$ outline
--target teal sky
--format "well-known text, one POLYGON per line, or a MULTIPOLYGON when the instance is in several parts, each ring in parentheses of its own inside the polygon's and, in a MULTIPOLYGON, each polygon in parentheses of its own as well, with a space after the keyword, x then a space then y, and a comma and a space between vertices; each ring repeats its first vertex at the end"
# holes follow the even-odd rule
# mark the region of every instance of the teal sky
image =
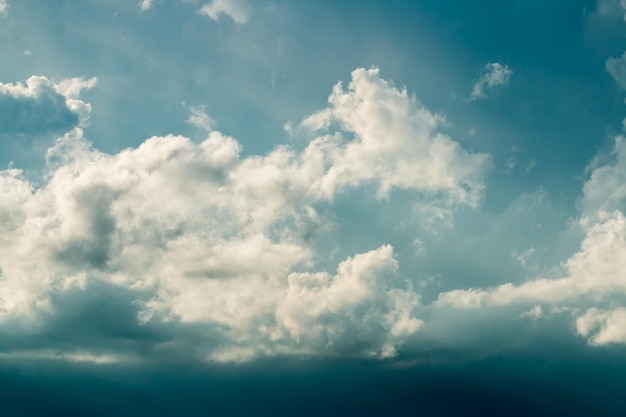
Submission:
MULTIPOLYGON (((381 391, 380 402, 396 402, 389 415, 542 415, 621 415, 619 400, 601 400, 617 392, 626 352, 626 118, 626 4, 617 0, 409 1, 163 0, 0 0, 0 367, 8 372, 0 382, 22 381, 7 400, 18 416, 19 398, 41 399, 50 408, 32 408, 33 415, 54 409, 86 416, 100 405, 88 388, 104 389, 141 410, 173 382, 210 389, 228 380, 225 397, 240 385, 269 412, 273 391, 264 396, 253 388, 276 376, 277 391, 288 395, 292 378, 307 382, 291 388, 296 399, 310 386, 339 416, 359 389, 319 388, 329 380, 356 381, 364 372, 363 396, 397 375, 396 390, 381 391), (559 400, 586 391, 583 383, 562 384, 547 401, 540 393, 499 390, 497 382, 551 384, 570 372, 602 380, 576 404, 559 400), (84 400, 43 395, 55 372, 71 364, 66 390, 86 379, 84 400), (398 402, 394 392, 427 387, 429 379, 437 381, 437 400, 398 402), (473 392, 452 409, 443 398, 473 386, 473 392), (132 389, 119 375, 132 375, 145 400, 127 399, 132 389), (505 404, 523 404, 515 414, 505 404), (488 398, 494 407, 480 408, 488 398)), ((218 415, 251 415, 245 407, 228 414, 226 403, 211 402, 218 415)), ((187 415, 202 415, 203 398, 191 395, 187 415)), ((295 399, 283 412, 294 415, 295 399)))

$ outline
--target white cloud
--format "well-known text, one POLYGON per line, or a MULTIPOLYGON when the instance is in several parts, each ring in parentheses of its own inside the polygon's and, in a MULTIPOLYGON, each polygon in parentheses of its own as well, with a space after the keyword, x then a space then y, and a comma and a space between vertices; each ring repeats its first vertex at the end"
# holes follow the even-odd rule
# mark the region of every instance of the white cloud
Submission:
POLYGON ((193 106, 189 107, 190 115, 186 121, 186 122, 191 125, 206 131, 209 132, 215 128, 216 121, 207 114, 205 105, 200 105, 198 106, 193 106))
POLYGON ((9 4, 8 6, 7 0, 0 0, 0 16, 6 17, 8 14, 9 4))
MULTIPOLYGON (((438 130, 443 118, 431 113, 413 97, 379 77, 377 69, 357 69, 346 91, 340 84, 334 88, 323 114, 337 131, 314 138, 300 153, 284 145, 263 156, 240 157, 241 145, 234 139, 214 130, 199 144, 181 136, 151 137, 136 148, 109 155, 93 149, 78 127, 58 140, 47 154, 47 172, 39 182, 31 182, 15 169, 0 171, 0 262, 2 285, 0 289, 0 319, 34 314, 41 309, 54 312, 51 296, 60 297, 70 289, 84 288, 87 292, 92 282, 101 281, 141 293, 140 321, 167 321, 205 326, 215 344, 206 348, 205 356, 212 360, 246 360, 260 355, 291 354, 393 357, 406 339, 424 325, 415 312, 420 298, 401 280, 392 248, 388 244, 344 259, 334 275, 315 268, 315 247, 309 236, 325 229, 330 220, 316 210, 316 203, 329 202, 344 189, 374 184, 380 197, 398 187, 421 195, 425 205, 443 204, 448 211, 459 204, 475 205, 483 189, 483 176, 489 165, 489 156, 469 153, 438 130)), ((71 106, 82 88, 90 88, 96 80, 70 79, 53 86, 71 106)), ((27 85, 1 85, 13 95, 31 94, 48 81, 37 77, 27 85)))
POLYGON ((579 335, 589 338, 590 343, 596 345, 602 345, 612 343, 626 343, 626 308, 621 308, 610 310, 600 310, 593 307, 576 320, 576 329, 579 335))
POLYGON ((567 272, 566 277, 555 279, 540 279, 532 280, 520 285, 506 284, 490 289, 483 290, 477 289, 451 291, 440 295, 438 302, 464 307, 477 307, 489 305, 501 305, 543 302, 550 303, 557 303, 575 300, 583 296, 600 296, 626 292, 626 279, 623 273, 626 268, 626 220, 621 212, 617 211, 611 214, 605 214, 600 222, 592 222, 585 218, 581 222, 586 234, 580 250, 563 265, 567 272))
POLYGON ((218 21, 221 15, 229 16, 234 21, 239 24, 245 24, 249 19, 249 11, 243 0, 212 0, 211 2, 201 7, 200 12, 215 21, 218 21))
POLYGON ((487 96, 488 92, 499 86, 504 86, 508 85, 510 77, 513 72, 507 65, 503 65, 499 63, 488 63, 485 67, 485 71, 474 85, 470 98, 470 100, 478 100, 487 96))
POLYGON ((142 12, 145 11, 149 10, 152 8, 154 1, 155 0, 141 0, 140 5, 140 9, 142 12))
POLYGON ((622 89, 626 89, 626 51, 622 56, 617 58, 613 57, 608 58, 605 64, 606 69, 609 73, 619 85, 622 89))
POLYGON ((434 194, 443 193, 449 200, 474 205, 480 197, 484 186, 483 179, 490 166, 489 155, 469 153, 439 130, 444 121, 442 117, 432 113, 405 90, 399 90, 390 83, 380 78, 378 68, 354 70, 347 91, 340 83, 335 86, 329 99, 330 107, 304 119, 303 124, 309 128, 322 129, 338 125, 339 133, 322 136, 311 142, 304 155, 308 159, 327 166, 327 170, 315 185, 323 195, 332 196, 337 188, 371 182, 377 183, 379 196, 385 196, 394 188, 414 190, 434 194), (353 134, 356 140, 346 140, 342 134, 353 134))
POLYGON ((38 308, 48 308, 48 295, 96 278, 156 295, 143 306, 142 320, 161 318, 183 322, 215 324, 223 328, 224 345, 209 355, 213 359, 224 358, 222 350, 238 346, 260 353, 294 352, 388 356, 394 353, 398 343, 421 327, 422 322, 411 316, 419 298, 410 290, 393 285, 396 263, 389 245, 348 259, 339 266, 337 275, 291 273, 295 265, 308 266, 312 251, 297 235, 315 219, 316 214, 306 203, 305 189, 290 189, 288 160, 281 149, 265 157, 238 161, 239 145, 231 138, 213 131, 205 141, 197 145, 182 137, 151 138, 136 149, 130 149, 113 156, 93 150, 77 132, 67 135, 48 153, 52 166, 46 186, 35 190, 17 171, 3 172, 3 227, 1 254, 3 286, 0 295, 0 316, 23 314, 38 308), (305 196, 304 201, 298 201, 299 192, 305 196))
POLYGON ((614 160, 592 170, 590 177, 583 187, 583 197, 581 201, 581 207, 585 216, 593 216, 599 213, 610 212, 617 210, 625 211, 626 193, 626 139, 621 135, 615 138, 615 144, 612 154, 614 160))
MULTIPOLYGON (((334 278, 326 273, 294 273, 289 275, 287 295, 280 303, 276 312, 276 319, 280 325, 280 330, 298 342, 307 341, 304 346, 316 346, 320 349, 327 348, 343 350, 361 351, 367 355, 378 356, 395 356, 397 341, 416 332, 423 326, 423 322, 413 316, 413 310, 420 304, 417 295, 410 291, 391 288, 390 284, 397 267, 391 246, 383 246, 376 250, 350 258, 340 264, 334 278), (386 332, 372 332, 372 327, 382 326, 386 332), (321 323, 330 323, 326 326, 320 326, 321 323)), ((285 337, 280 334, 275 337, 285 337)))

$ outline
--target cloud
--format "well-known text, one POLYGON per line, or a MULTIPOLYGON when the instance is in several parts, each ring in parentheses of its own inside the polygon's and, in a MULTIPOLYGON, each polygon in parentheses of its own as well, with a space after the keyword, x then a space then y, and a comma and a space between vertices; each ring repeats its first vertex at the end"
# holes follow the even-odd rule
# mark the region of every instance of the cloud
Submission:
POLYGON ((89 79, 77 78, 65 79, 56 84, 45 77, 37 76, 32 76, 24 83, 8 84, 0 83, 0 134, 40 134, 50 132, 57 132, 68 131, 77 126, 87 126, 92 105, 82 101, 78 98, 82 89, 92 88, 96 82, 96 78, 89 79))
POLYGON ((155 0, 141 0, 140 5, 140 11, 146 11, 151 9, 153 5, 154 1, 155 0))
POLYGON ((626 337, 618 329, 623 321, 622 297, 626 294, 626 218, 624 214, 626 195, 623 184, 626 170, 626 154, 623 137, 617 136, 612 161, 594 168, 583 188, 583 195, 580 202, 581 217, 572 223, 571 227, 582 231, 584 237, 578 251, 571 256, 561 265, 562 275, 556 278, 537 278, 518 285, 510 283, 491 288, 454 290, 441 293, 436 303, 441 306, 453 306, 457 308, 491 308, 501 306, 523 306, 544 304, 563 307, 575 315, 586 309, 586 313, 576 320, 577 333, 589 338, 589 342, 595 345, 626 341, 626 337), (618 307, 606 309, 607 304, 618 307))
POLYGON ((9 14, 8 13, 9 6, 7 2, 7 0, 0 0, 0 16, 5 17, 9 14))
POLYGON ((212 0, 211 2, 201 7, 200 13, 207 16, 213 20, 218 21, 221 15, 226 15, 233 19, 233 21, 239 24, 245 24, 249 19, 249 11, 245 4, 242 0, 212 0))
POLYGON ((566 261, 564 266, 567 272, 567 276, 556 279, 540 279, 532 280, 520 285, 506 284, 492 289, 482 290, 475 289, 451 291, 440 295, 439 302, 467 307, 474 307, 542 302, 555 303, 574 301, 583 296, 604 296, 626 291, 626 282, 622 273, 626 268, 626 262, 623 255, 626 251, 626 220, 620 211, 604 216, 600 223, 590 222, 585 217, 581 222, 586 234, 579 252, 566 261))
POLYGON ((619 85, 622 89, 626 89, 626 51, 620 58, 609 57, 605 64, 606 69, 609 73, 619 85))
POLYGON ((32 309, 48 308, 50 293, 86 285, 93 278, 154 294, 145 304, 140 316, 143 321, 159 318, 187 323, 206 323, 221 326, 225 345, 209 356, 218 361, 238 346, 255 354, 283 349, 316 353, 352 348, 364 354, 392 355, 396 341, 419 328, 421 322, 409 316, 418 299, 411 291, 388 286, 396 267, 390 246, 359 255, 340 264, 337 275, 290 273, 296 265, 307 265, 312 250, 297 237, 301 222, 315 220, 313 207, 297 202, 297 189, 293 195, 279 184, 289 185, 288 175, 282 174, 280 164, 286 161, 280 151, 265 157, 238 162, 239 145, 232 139, 213 131, 207 140, 196 146, 184 137, 151 138, 136 149, 109 156, 91 149, 78 132, 66 135, 49 153, 51 164, 58 163, 45 187, 35 191, 17 172, 4 173, 3 192, 9 197, 3 210, 5 243, 1 247, 3 288, 0 294, 0 316, 28 313, 32 309), (306 304, 317 304, 317 311, 301 308, 306 304))
POLYGON ((592 308, 576 320, 576 329, 579 334, 585 337, 589 337, 590 343, 597 345, 602 345, 610 343, 626 343, 626 308, 619 308, 611 310, 600 310, 596 308, 592 308))
POLYGON ((312 142, 304 153, 309 159, 325 163, 328 168, 315 185, 323 195, 331 196, 337 188, 357 185, 367 182, 378 183, 378 196, 385 196, 393 189, 404 189, 436 194, 444 194, 450 201, 476 204, 484 188, 483 178, 490 167, 491 161, 489 155, 469 153, 439 130, 444 122, 443 117, 432 113, 406 91, 397 89, 389 82, 380 78, 378 68, 366 70, 361 68, 354 71, 346 91, 340 83, 335 86, 329 99, 330 107, 304 119, 301 125, 316 130, 335 129, 335 133, 319 137, 312 142), (356 140, 346 141, 344 137, 345 132, 354 135, 356 140))
POLYGON ((474 85, 470 98, 470 100, 478 100, 487 97, 488 92, 494 90, 496 87, 508 85, 510 77, 513 72, 507 65, 503 65, 499 63, 489 63, 485 66, 485 70, 478 80, 474 85))
MULTIPOLYGON (((137 294, 137 319, 146 326, 156 322, 196 327, 195 332, 206 333, 213 342, 197 355, 213 361, 241 361, 265 355, 290 354, 371 357, 394 357, 407 339, 425 325, 416 315, 420 297, 403 281, 392 246, 384 243, 341 260, 334 275, 316 266, 315 236, 327 230, 333 215, 318 208, 348 189, 366 191, 373 185, 378 198, 390 195, 395 188, 412 192, 426 204, 451 211, 458 205, 474 206, 480 197, 490 160, 487 155, 470 153, 438 130, 443 118, 428 111, 419 101, 379 77, 378 69, 356 69, 346 90, 341 84, 336 85, 322 114, 326 130, 299 151, 283 145, 262 156, 240 157, 241 145, 233 138, 212 130, 201 143, 176 135, 149 138, 139 146, 112 155, 95 150, 78 127, 62 137, 47 152, 47 170, 39 181, 30 181, 17 169, 0 171, 0 280, 0 321, 55 313, 63 297, 88 292, 99 282, 137 294)), ((74 78, 55 85, 55 91, 76 107, 75 96, 91 82, 74 78)), ((8 87, 25 93, 34 89, 17 85, 8 87)))
POLYGON ((205 105, 198 106, 193 106, 189 108, 190 115, 186 122, 191 125, 206 131, 212 131, 216 124, 216 121, 207 114, 205 105))

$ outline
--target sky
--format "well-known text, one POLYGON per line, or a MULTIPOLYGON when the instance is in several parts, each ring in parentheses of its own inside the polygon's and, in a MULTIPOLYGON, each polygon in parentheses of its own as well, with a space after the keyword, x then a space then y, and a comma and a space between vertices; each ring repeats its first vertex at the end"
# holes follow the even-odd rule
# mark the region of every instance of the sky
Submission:
POLYGON ((231 416, 623 416, 626 357, 626 8, 625 0, 393 0, 387 1, 237 0, 0 0, 0 389, 1 415, 132 416, 140 415, 231 416))

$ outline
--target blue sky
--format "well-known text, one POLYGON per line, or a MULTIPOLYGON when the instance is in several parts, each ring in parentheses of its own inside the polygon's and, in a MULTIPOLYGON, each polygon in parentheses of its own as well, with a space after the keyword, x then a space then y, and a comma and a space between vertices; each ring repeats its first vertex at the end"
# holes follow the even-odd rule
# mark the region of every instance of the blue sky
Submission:
POLYGON ((36 1, 0 0, 0 255, 0 385, 13 387, 0 396, 14 415, 55 411, 70 415, 108 415, 152 410, 150 414, 200 415, 209 408, 217 415, 293 415, 301 404, 312 402, 307 413, 344 415, 350 410, 373 415, 619 415, 626 339, 626 140, 624 136, 626 73, 626 5, 619 0, 429 1, 136 0, 36 1), (221 398, 207 398, 201 393, 218 390, 221 398), (251 404, 235 404, 241 391, 251 404))

